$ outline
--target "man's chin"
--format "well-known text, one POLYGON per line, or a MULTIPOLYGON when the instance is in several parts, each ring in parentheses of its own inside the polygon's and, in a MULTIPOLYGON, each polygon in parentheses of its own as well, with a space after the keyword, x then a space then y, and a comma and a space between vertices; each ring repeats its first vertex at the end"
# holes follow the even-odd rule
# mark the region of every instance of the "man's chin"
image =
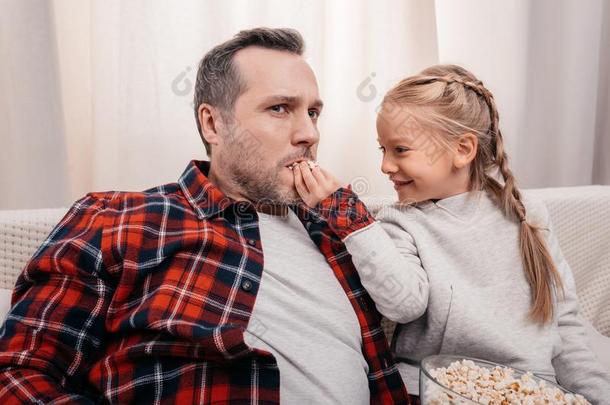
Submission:
POLYGON ((291 188, 287 188, 281 193, 282 199, 282 203, 288 205, 292 205, 297 204, 302 201, 302 200, 300 196, 294 187, 289 187, 291 188))
POLYGON ((296 204, 302 201, 302 199, 298 193, 295 187, 294 178, 291 170, 287 169, 291 172, 289 177, 280 176, 278 179, 279 183, 280 183, 277 191, 280 196, 283 203, 289 205, 296 204))
POLYGON ((292 205, 297 204, 302 201, 302 200, 298 193, 294 187, 282 187, 281 189, 277 189, 273 194, 266 197, 262 198, 257 201, 257 205, 292 205))

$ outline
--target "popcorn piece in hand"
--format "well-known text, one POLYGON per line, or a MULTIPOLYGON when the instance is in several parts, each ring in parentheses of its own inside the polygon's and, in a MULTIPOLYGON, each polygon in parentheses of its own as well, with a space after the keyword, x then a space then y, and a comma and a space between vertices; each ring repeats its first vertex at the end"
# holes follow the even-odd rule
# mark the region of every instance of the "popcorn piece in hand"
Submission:
MULTIPOLYGON (((310 169, 312 169, 319 166, 319 165, 316 161, 308 160, 307 163, 310 169)), ((288 167, 292 170, 300 163, 298 162, 294 162, 293 164, 288 167)))

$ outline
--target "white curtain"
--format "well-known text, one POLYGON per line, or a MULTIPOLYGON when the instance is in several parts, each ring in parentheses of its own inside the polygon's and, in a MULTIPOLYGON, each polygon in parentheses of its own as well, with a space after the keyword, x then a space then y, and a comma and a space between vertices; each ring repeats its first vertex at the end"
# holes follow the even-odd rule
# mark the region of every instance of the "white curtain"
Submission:
POLYGON ((506 138, 514 169, 522 185, 530 187, 583 185, 588 184, 610 184, 610 124, 608 117, 610 106, 608 95, 610 91, 609 72, 610 62, 610 1, 599 0, 579 2, 570 0, 516 1, 511 2, 467 0, 456 2, 437 0, 436 7, 439 59, 443 62, 454 62, 470 68, 480 76, 492 91, 499 103, 500 123, 506 138))
POLYGON ((261 26, 297 28, 304 36, 308 48, 306 56, 316 72, 326 106, 321 123, 320 162, 343 180, 352 182, 363 195, 393 195, 390 184, 379 171, 380 158, 375 139, 375 112, 384 92, 397 80, 435 63, 456 62, 474 71, 496 95, 513 167, 524 187, 610 183, 609 60, 610 6, 607 0, 512 2, 478 0, 356 1, 166 1, 0 0, 0 209, 64 206, 91 190, 140 190, 177 179, 188 160, 206 158, 197 132, 191 105, 197 63, 206 51, 242 29, 261 26))
POLYGON ((52 9, 49 3, 43 2, 20 3, 0 1, 0 208, 36 207, 65 205, 69 196, 69 183, 65 129, 63 123, 61 94, 59 78, 58 56, 55 49, 53 20, 49 18, 52 9))

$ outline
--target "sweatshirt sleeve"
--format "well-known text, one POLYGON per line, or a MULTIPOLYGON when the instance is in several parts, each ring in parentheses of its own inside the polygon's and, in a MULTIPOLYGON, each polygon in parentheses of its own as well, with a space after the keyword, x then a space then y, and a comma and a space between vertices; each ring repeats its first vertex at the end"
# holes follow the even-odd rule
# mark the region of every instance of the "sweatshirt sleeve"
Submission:
POLYGON ((425 312, 428 300, 429 288, 427 275, 421 264, 413 238, 401 225, 400 220, 402 215, 398 209, 391 207, 383 208, 376 221, 364 220, 370 216, 366 207, 350 190, 344 189, 341 196, 335 195, 322 204, 331 227, 343 240, 361 279, 363 285, 374 301, 379 312, 391 321, 402 323, 407 323, 420 317, 425 312), (340 211, 365 213, 362 219, 353 218, 348 221, 340 211), (350 210, 340 210, 343 205, 350 206, 350 210), (347 200, 348 204, 342 204, 341 200, 347 200))
POLYGON ((585 323, 579 308, 579 303, 573 275, 569 266, 562 253, 547 212, 545 212, 547 229, 543 231, 549 251, 562 278, 564 291, 563 297, 559 294, 557 306, 557 312, 558 332, 560 336, 560 346, 556 351, 556 355, 552 360, 558 382, 563 386, 586 397, 592 404, 607 404, 610 397, 610 376, 603 368, 589 346, 585 323))

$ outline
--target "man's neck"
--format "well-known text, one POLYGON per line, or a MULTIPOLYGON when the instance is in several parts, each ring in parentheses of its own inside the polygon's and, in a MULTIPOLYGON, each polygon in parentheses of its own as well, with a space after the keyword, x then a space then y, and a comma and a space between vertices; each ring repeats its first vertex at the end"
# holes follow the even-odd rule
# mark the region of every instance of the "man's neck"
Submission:
POLYGON ((286 216, 288 213, 288 206, 281 204, 260 204, 251 200, 230 184, 230 182, 224 182, 221 177, 217 176, 216 175, 212 165, 208 175, 208 180, 221 190, 226 196, 236 201, 247 201, 251 203, 255 206, 257 211, 270 215, 281 216, 286 216))
POLYGON ((276 216, 287 216, 289 208, 285 205, 275 204, 259 204, 255 206, 257 211, 266 214, 276 216))
POLYGON ((233 185, 229 181, 224 181, 222 177, 216 175, 213 164, 211 166, 209 172, 207 176, 209 181, 215 185, 225 196, 230 198, 236 201, 244 201, 253 202, 244 195, 233 185))

